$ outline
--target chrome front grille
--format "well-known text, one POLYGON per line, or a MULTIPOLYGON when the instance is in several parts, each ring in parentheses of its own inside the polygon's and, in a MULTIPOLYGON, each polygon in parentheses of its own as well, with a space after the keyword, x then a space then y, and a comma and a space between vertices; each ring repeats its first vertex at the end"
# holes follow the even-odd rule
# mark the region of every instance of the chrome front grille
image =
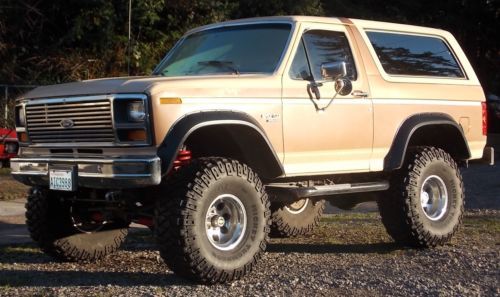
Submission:
POLYGON ((44 100, 42 103, 32 102, 26 105, 26 110, 27 130, 31 143, 62 143, 101 142, 111 142, 115 141, 115 136, 113 128, 111 104, 110 99, 103 99, 80 101, 55 99, 53 100, 44 100))

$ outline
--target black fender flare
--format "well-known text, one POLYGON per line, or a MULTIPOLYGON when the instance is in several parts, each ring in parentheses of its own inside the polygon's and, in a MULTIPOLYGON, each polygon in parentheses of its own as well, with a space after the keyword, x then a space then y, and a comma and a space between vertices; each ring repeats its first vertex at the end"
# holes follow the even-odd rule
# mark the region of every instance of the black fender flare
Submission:
POLYGON ((204 127, 218 125, 242 125, 250 128, 256 131, 260 135, 267 145, 270 152, 274 157, 276 169, 280 175, 284 174, 284 170, 280 160, 277 155, 262 126, 251 116, 243 112, 219 110, 212 110, 208 111, 202 111, 186 114, 175 122, 169 130, 161 144, 159 146, 157 152, 162 161, 162 174, 166 174, 171 170, 178 152, 191 134, 197 130, 204 127))
POLYGON ((461 126, 450 116, 448 114, 440 113, 421 113, 410 116, 406 119, 399 128, 395 136, 390 149, 384 160, 384 171, 391 171, 401 168, 405 159, 406 152, 410 141, 415 132, 422 127, 434 125, 445 125, 453 127, 458 132, 461 137, 466 149, 464 159, 470 158, 470 150, 461 126))

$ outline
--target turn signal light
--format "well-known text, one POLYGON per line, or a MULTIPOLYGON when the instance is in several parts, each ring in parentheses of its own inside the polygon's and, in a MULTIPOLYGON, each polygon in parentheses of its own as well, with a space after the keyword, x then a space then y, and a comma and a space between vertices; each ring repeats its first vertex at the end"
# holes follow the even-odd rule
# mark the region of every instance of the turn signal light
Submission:
POLYGON ((131 130, 127 131, 127 140, 130 141, 146 141, 146 131, 141 129, 137 129, 135 130, 131 130))
POLYGON ((17 133, 19 141, 22 142, 28 142, 28 138, 27 133, 23 132, 19 132, 17 133))
POLYGON ((182 104, 182 99, 180 98, 168 98, 162 97, 164 98, 160 98, 160 103, 163 104, 182 104))

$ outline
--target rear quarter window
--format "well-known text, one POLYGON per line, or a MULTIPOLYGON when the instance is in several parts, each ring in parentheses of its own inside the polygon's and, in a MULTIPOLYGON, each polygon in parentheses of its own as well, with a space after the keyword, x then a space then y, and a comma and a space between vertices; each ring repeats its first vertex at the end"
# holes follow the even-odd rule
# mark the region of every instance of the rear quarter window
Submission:
POLYGON ((454 55, 445 41, 437 37, 373 31, 368 31, 366 33, 385 72, 390 75, 456 78, 466 78, 454 55))

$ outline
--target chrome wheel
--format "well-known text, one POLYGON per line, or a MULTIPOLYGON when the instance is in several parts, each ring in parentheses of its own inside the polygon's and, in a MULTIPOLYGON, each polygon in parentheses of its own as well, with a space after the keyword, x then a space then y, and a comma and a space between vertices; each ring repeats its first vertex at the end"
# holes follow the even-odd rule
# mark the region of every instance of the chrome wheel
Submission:
POLYGON ((226 251, 234 249, 241 241, 244 238, 247 221, 246 211, 244 206, 238 197, 230 194, 224 194, 217 197, 210 205, 206 214, 206 234, 211 244, 217 249, 226 251))
POLYGON ((310 200, 308 198, 304 198, 304 199, 299 200, 287 206, 285 206, 285 209, 289 212, 293 214, 298 214, 302 212, 306 209, 308 204, 310 200))
POLYGON ((421 190, 420 198, 421 206, 425 215, 431 220, 436 221, 442 218, 445 214, 447 210, 448 202, 448 195, 445 183, 440 177, 435 175, 431 175, 425 179, 422 185, 421 190))

